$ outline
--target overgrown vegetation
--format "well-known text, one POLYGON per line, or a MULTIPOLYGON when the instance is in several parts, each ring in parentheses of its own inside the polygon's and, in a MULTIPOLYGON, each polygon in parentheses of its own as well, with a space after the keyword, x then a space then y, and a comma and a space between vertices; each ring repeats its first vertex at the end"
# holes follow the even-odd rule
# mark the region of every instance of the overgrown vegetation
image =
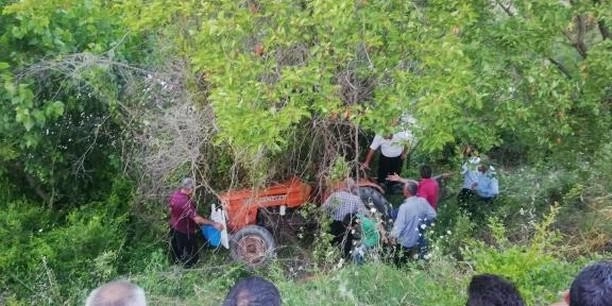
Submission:
MULTIPOLYGON (((473 273, 500 273, 515 282, 530 305, 548 305, 586 262, 612 256, 612 143, 610 107, 612 100, 611 6, 605 1, 441 1, 344 1, 197 1, 129 0, 110 3, 100 0, 0 1, 0 305, 68 305, 81 304, 89 290, 106 281, 120 277, 131 279, 144 287, 153 304, 218 305, 233 282, 246 274, 259 273, 277 282, 286 305, 306 305, 316 299, 325 305, 464 305, 466 286, 473 273), (414 177, 417 163, 430 163, 441 171, 458 172, 461 145, 473 144, 497 163, 502 196, 480 216, 469 215, 457 206, 453 194, 461 184, 459 174, 446 183, 449 194, 439 205, 439 219, 433 230, 433 258, 429 263, 414 262, 399 270, 379 259, 362 266, 342 264, 320 228, 280 247, 278 259, 267 269, 252 271, 231 262, 224 250, 202 250, 205 260, 189 271, 168 264, 166 196, 182 176, 196 177, 202 214, 220 191, 241 187, 260 186, 296 175, 314 185, 316 190, 356 169, 374 133, 389 132, 399 117, 402 127, 411 129, 419 140, 403 173, 414 177)), ((324 223, 314 204, 304 214, 324 223)))

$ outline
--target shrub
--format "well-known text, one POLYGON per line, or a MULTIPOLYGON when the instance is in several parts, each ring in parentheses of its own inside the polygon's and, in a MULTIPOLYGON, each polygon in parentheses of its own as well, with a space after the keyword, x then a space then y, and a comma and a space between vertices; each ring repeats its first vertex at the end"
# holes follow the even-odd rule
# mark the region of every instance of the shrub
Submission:
POLYGON ((113 187, 113 191, 109 196, 107 201, 90 203, 69 211, 64 219, 59 217, 60 212, 52 212, 41 206, 21 200, 13 201, 0 210, 0 238, 7 244, 0 252, 0 274, 9 276, 4 282, 9 292, 17 300, 22 300, 34 304, 52 304, 69 301, 75 302, 86 294, 80 288, 90 288, 99 283, 117 276, 117 259, 125 242, 126 210, 130 196, 131 187, 119 179, 113 187))
POLYGON ((487 245, 481 241, 476 241, 464 249, 464 256, 477 273, 489 273, 501 275, 513 281, 517 286, 528 304, 535 304, 539 305, 552 302, 557 298, 557 293, 567 287, 573 277, 580 267, 555 256, 560 249, 560 233, 551 228, 559 209, 554 207, 541 223, 535 224, 535 234, 527 244, 514 244, 508 240, 504 225, 497 218, 489 218, 489 228, 494 239, 494 245, 487 245))

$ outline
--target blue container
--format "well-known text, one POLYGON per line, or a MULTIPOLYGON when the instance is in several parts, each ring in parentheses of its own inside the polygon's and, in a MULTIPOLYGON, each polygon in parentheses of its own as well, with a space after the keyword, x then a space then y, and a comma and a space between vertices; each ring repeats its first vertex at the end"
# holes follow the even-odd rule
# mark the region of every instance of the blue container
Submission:
POLYGON ((217 247, 221 244, 221 232, 211 225, 206 224, 201 226, 201 232, 205 239, 208 243, 210 246, 217 247))

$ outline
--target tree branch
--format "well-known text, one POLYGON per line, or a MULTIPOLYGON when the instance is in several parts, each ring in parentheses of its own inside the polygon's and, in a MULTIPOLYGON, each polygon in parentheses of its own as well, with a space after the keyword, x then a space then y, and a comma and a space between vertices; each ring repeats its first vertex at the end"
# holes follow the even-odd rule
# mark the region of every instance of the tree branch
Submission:
POLYGON ((568 79, 572 79, 572 77, 569 71, 564 65, 551 57, 548 57, 548 60, 556 66, 567 78, 568 79))
POLYGON ((51 204, 51 198, 42 188, 35 179, 34 177, 24 171, 23 172, 24 176, 29 186, 33 189, 37 196, 45 202, 51 204))
POLYGON ((586 30, 586 24, 583 16, 579 14, 576 18, 577 28, 578 30, 574 44, 577 50, 582 57, 585 58, 587 57, 587 49, 586 45, 584 41, 584 37, 586 30))
MULTIPOLYGON (((598 22, 598 27, 601 34, 603 40, 610 39, 611 37, 610 32, 604 20, 602 19, 601 18, 598 22)), ((601 4, 600 0, 593 0, 593 3, 597 6, 601 4)))
POLYGON ((515 15, 510 11, 509 7, 504 6, 499 0, 495 0, 496 4, 502 8, 506 13, 508 16, 512 17, 515 15))
MULTIPOLYGON (((572 79, 572 77, 568 69, 562 64, 551 57, 546 58, 557 67, 568 79, 572 79)), ((503 5, 499 0, 495 0, 496 4, 501 7, 508 16, 513 17, 514 15, 507 6, 503 5)), ((563 33, 571 42, 572 40, 569 34, 565 31, 563 31, 563 33)))
POLYGON ((606 25, 604 20, 599 20, 598 23, 598 27, 603 39, 604 40, 612 38, 609 30, 606 25))

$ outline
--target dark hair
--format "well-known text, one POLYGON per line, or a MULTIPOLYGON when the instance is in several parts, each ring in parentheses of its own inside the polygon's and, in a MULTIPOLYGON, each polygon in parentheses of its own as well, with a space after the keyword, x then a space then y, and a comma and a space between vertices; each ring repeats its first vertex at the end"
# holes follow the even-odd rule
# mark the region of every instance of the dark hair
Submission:
POLYGON ((417 184, 411 181, 409 181, 405 183, 404 187, 412 196, 416 195, 418 187, 417 184))
POLYGON ((465 306, 525 306, 524 302, 515 286, 509 281, 499 276, 490 274, 474 275, 468 287, 468 300, 465 306))
POLYGON ((353 226, 358 223, 357 222, 358 216, 352 213, 350 213, 346 215, 345 216, 342 221, 342 222, 345 227, 353 226))
POLYGON ((432 172, 432 170, 430 166, 426 165, 422 165, 420 168, 420 172, 421 178, 431 178, 432 172))
POLYGON ((280 294, 278 290, 274 284, 258 276, 251 276, 240 280, 232 287, 225 300, 223 306, 268 306, 279 306, 282 304, 280 294))
POLYGON ((612 305, 612 261, 602 261, 586 267, 578 274, 572 283, 570 290, 570 306, 608 306, 612 305))

